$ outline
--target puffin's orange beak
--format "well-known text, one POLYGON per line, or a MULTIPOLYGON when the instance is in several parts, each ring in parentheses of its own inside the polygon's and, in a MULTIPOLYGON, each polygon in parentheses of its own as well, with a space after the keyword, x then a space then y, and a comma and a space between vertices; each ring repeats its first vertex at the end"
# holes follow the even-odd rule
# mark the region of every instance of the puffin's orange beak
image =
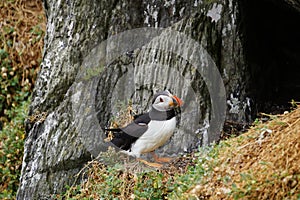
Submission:
POLYGON ((169 103, 169 105, 175 107, 175 106, 179 106, 179 107, 183 105, 183 101, 178 97, 175 95, 170 96, 172 97, 173 101, 169 103))

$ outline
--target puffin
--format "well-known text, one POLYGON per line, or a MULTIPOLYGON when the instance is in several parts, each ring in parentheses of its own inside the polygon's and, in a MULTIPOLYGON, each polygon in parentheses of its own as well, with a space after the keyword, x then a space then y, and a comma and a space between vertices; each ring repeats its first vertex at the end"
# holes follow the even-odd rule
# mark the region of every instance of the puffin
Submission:
POLYGON ((177 122, 176 117, 178 113, 178 109, 183 105, 183 101, 175 95, 172 94, 167 90, 156 93, 153 97, 149 112, 135 116, 133 121, 125 127, 117 128, 106 128, 106 136, 110 132, 112 135, 112 139, 109 141, 122 150, 122 152, 135 157, 144 163, 150 166, 155 167, 162 167, 162 162, 170 162, 171 158, 158 157, 154 152, 158 148, 164 145, 170 138, 173 134, 176 127, 177 122), (156 163, 153 163, 140 159, 141 154, 145 154, 146 153, 151 153, 156 163))

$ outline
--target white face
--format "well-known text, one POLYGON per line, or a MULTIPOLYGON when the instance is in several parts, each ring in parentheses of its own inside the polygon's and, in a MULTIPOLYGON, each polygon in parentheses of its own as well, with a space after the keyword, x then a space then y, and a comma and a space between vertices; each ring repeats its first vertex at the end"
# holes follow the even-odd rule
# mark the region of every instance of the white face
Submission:
POLYGON ((164 95, 159 95, 155 100, 152 106, 157 110, 160 111, 165 111, 169 110, 174 107, 173 104, 173 99, 171 97, 164 95))

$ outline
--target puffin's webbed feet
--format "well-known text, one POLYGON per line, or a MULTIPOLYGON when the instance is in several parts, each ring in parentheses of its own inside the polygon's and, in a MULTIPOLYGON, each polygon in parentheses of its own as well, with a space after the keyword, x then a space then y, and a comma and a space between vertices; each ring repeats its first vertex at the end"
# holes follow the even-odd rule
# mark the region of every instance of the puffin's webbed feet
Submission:
POLYGON ((151 167, 160 168, 164 165, 162 164, 153 162, 149 162, 145 160, 141 159, 138 159, 138 160, 146 165, 150 166, 151 167))
POLYGON ((167 163, 171 161, 172 159, 173 158, 164 157, 160 157, 156 155, 154 151, 153 151, 151 152, 150 152, 155 162, 151 162, 141 159, 137 159, 141 162, 151 167, 160 168, 164 165, 160 163, 167 163))
POLYGON ((155 161, 155 162, 159 162, 159 163, 163 162, 166 163, 171 162, 172 158, 166 157, 160 157, 156 155, 154 151, 152 151, 151 154, 155 161))

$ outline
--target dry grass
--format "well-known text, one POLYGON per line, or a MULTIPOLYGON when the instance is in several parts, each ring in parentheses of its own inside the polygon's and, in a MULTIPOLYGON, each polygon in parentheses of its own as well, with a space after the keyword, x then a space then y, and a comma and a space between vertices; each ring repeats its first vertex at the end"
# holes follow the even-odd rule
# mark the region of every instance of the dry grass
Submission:
POLYGON ((46 21, 42 4, 42 0, 0 0, 0 178, 0 199, 15 199, 15 195, 18 187, 23 153, 24 135, 24 120, 27 112, 28 104, 28 99, 32 90, 42 57, 43 39, 46 26, 46 21))
POLYGON ((300 199, 300 107, 297 109, 285 115, 271 116, 272 120, 265 124, 261 124, 254 126, 246 133, 241 136, 224 142, 225 148, 220 148, 218 165, 214 169, 213 176, 205 180, 200 184, 193 187, 188 194, 199 198, 216 199, 293 199, 300 199))
MULTIPOLYGON (((17 0, 13 1, 1 1, 0 7, 1 27, 1 37, 2 47, 8 52, 13 63, 13 67, 23 69, 22 84, 25 84, 26 78, 29 78, 30 69, 38 67, 37 61, 41 59, 43 44, 42 35, 39 36, 42 38, 37 38, 34 36, 38 36, 39 31, 44 31, 46 26, 45 22, 46 22, 41 0, 17 0), (9 41, 13 42, 11 47, 9 41)), ((35 73, 38 72, 36 68, 35 73)), ((35 80, 30 80, 33 82, 35 80)))
POLYGON ((43 41, 46 25, 46 20, 41 0, 1 0, 0 3, 0 78, 1 82, 0 87, 0 104, 1 102, 0 111, 0 122, 6 123, 10 119, 7 115, 6 111, 13 107, 17 106, 18 104, 29 96, 31 91, 32 91, 42 57, 43 41))
MULTIPOLYGON (((130 123, 134 120, 134 116, 136 113, 133 108, 131 102, 129 102, 127 106, 123 103, 118 104, 117 107, 119 111, 116 116, 113 117, 109 122, 109 128, 118 128, 127 126, 130 123)), ((106 139, 105 137, 105 142, 108 142, 112 140, 113 139, 113 135, 109 130, 107 137, 106 139)))
POLYGON ((99 160, 90 162, 83 171, 85 177, 80 186, 74 186, 69 189, 65 196, 58 198, 75 199, 91 198, 98 199, 102 198, 135 199, 188 199, 192 198, 201 199, 300 199, 300 143, 300 105, 296 110, 284 115, 268 115, 273 119, 266 123, 258 122, 247 132, 237 137, 226 140, 215 146, 191 155, 180 156, 167 165, 160 169, 156 170, 150 170, 134 159, 128 159, 117 154, 113 151, 103 152, 99 160))

